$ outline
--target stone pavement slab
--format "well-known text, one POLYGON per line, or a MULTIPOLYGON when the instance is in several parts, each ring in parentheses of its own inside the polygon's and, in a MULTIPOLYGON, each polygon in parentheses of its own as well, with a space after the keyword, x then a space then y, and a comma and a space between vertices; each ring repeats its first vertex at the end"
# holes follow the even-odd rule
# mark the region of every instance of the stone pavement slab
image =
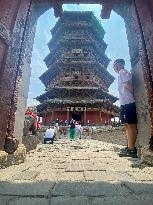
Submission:
POLYGON ((34 183, 34 182, 27 181, 25 182, 21 181, 15 182, 14 183, 10 181, 0 182, 0 195, 4 195, 17 196, 47 196, 49 192, 55 185, 55 183, 51 182, 42 181, 34 183))
POLYGON ((110 205, 130 205, 128 204, 135 205, 153 205, 153 167, 144 164, 141 160, 129 158, 118 158, 117 151, 123 147, 119 144, 116 144, 94 140, 78 140, 71 142, 68 139, 64 140, 62 139, 52 145, 47 145, 39 144, 38 147, 27 155, 27 159, 25 163, 18 165, 14 165, 5 169, 0 169, 0 205, 31 205, 35 204, 54 205, 110 205))
POLYGON ((137 172, 131 172, 131 170, 128 174, 133 177, 136 181, 153 181, 153 173, 149 173, 151 174, 143 172, 142 171, 140 172, 141 171, 137 172))
POLYGON ((50 203, 50 205, 90 205, 89 202, 88 198, 86 197, 79 196, 77 197, 60 196, 58 197, 52 197, 50 203))
POLYGON ((14 180, 34 180, 39 173, 40 172, 32 170, 29 170, 21 172, 13 177, 14 180))
POLYGON ((118 194, 118 192, 115 186, 112 184, 105 182, 100 183, 100 182, 89 183, 85 182, 79 182, 81 183, 73 182, 74 183, 66 182, 60 182, 55 185, 55 186, 51 191, 51 195, 54 196, 62 195, 65 196, 89 196, 87 197, 94 196, 113 196, 118 194))
POLYGON ((0 196, 0 205, 8 205, 11 200, 15 198, 11 196, 0 196))
POLYGON ((129 189, 130 189, 132 193, 139 194, 152 194, 153 197, 153 182, 143 182, 139 181, 139 182, 134 183, 126 182, 121 183, 125 185, 123 186, 125 186, 129 189))
POLYGON ((134 195, 128 198, 129 197, 108 197, 100 198, 102 197, 96 198, 95 198, 92 200, 91 201, 90 205, 120 205, 118 204, 122 205, 124 204, 125 205, 152 205, 153 200, 152 202, 150 197, 149 199, 148 197, 147 201, 144 199, 142 199, 138 196, 134 196, 134 195))
POLYGON ((128 180, 132 181, 134 179, 130 178, 130 176, 125 172, 126 173, 122 172, 115 172, 99 171, 86 171, 84 172, 85 178, 88 181, 124 181, 128 180))
POLYGON ((11 201, 10 201, 8 205, 48 205, 49 202, 48 201, 50 200, 38 198, 33 198, 27 197, 25 198, 17 198, 11 201))

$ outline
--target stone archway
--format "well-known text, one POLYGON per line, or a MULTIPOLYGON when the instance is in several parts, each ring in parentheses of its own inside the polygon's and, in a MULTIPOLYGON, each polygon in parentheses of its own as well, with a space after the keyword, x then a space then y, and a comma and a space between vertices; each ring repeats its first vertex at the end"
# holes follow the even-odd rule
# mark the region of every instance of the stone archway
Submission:
POLYGON ((135 94, 138 112, 139 121, 140 145, 147 145, 149 141, 149 137, 153 137, 153 119, 152 115, 153 101, 152 78, 153 56, 152 52, 153 48, 153 15, 152 17, 153 4, 151 0, 146 2, 142 0, 136 0, 124 1, 118 0, 114 1, 98 0, 97 1, 89 0, 78 1, 62 0, 58 4, 50 0, 6 0, 5 3, 0 0, 0 20, 0 68, 1 66, 0 75, 0 105, 1 109, 0 116, 0 125, 1 129, 0 136, 0 149, 3 150, 4 142, 6 136, 13 136, 20 138, 21 131, 23 126, 25 106, 28 90, 28 86, 30 75, 30 62, 32 51, 36 22, 41 14, 50 8, 54 8, 55 16, 61 15, 62 11, 62 4, 67 3, 94 3, 103 5, 101 16, 104 18, 108 18, 112 9, 124 19, 128 38, 134 81, 135 94), (143 139, 147 132, 147 136, 144 141, 143 139))

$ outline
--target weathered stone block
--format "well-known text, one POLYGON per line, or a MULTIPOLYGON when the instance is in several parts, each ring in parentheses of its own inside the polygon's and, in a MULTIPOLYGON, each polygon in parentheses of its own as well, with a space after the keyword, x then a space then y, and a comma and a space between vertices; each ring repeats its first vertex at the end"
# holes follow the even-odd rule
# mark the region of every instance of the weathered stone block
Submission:
POLYGON ((39 136, 37 135, 26 135, 28 136, 23 136, 22 138, 22 142, 25 146, 28 153, 30 150, 36 149, 35 148, 37 147, 37 143, 38 145, 41 141, 40 139, 39 141, 39 136))
POLYGON ((144 147, 141 151, 142 160, 147 163, 151 165, 153 165, 153 152, 149 151, 149 148, 148 147, 144 147))
POLYGON ((26 157, 26 150, 24 145, 20 144, 14 154, 7 154, 6 152, 2 151, 0 153, 0 166, 3 167, 11 166, 11 165, 23 163, 25 161, 26 157))
POLYGON ((7 161, 8 154, 4 151, 0 151, 0 166, 2 167, 6 165, 7 161))

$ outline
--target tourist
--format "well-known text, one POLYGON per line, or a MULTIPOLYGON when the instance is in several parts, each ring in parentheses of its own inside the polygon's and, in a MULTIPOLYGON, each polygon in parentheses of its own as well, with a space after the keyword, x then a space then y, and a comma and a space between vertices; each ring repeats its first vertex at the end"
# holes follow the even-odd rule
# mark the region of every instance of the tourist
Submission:
POLYGON ((68 120, 65 120, 65 126, 68 126, 69 123, 68 120))
POLYGON ((54 127, 55 132, 57 139, 59 136, 58 137, 59 134, 59 126, 57 122, 54 127))
POLYGON ((80 140, 81 138, 81 137, 83 129, 81 125, 81 122, 77 122, 75 123, 76 133, 76 138, 77 136, 80 140))
POLYGON ((53 144, 54 139, 56 134, 55 135, 55 130, 53 128, 49 127, 46 131, 45 133, 44 140, 44 144, 53 144))
POLYGON ((71 142, 73 140, 75 140, 76 135, 75 124, 75 120, 72 119, 70 123, 70 138, 71 142))
POLYGON ((118 73, 118 83, 119 99, 121 107, 120 108, 120 115, 122 124, 124 124, 126 130, 127 136, 127 147, 126 147, 119 152, 119 156, 122 157, 130 157, 137 158, 137 150, 135 146, 138 132, 137 129, 137 118, 135 102, 133 94, 132 80, 132 76, 131 73, 124 68, 125 64, 125 63, 124 59, 116 59, 113 65, 114 69, 115 72, 118 73))

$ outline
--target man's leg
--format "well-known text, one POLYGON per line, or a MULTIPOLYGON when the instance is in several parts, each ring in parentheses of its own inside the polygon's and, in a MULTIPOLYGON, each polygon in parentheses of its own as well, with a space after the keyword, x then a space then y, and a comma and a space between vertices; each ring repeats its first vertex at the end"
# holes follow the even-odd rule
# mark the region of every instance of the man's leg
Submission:
POLYGON ((137 125, 135 124, 127 124, 127 133, 128 143, 128 147, 130 150, 134 150, 135 148, 136 141, 138 132, 137 129, 137 125))
POLYGON ((73 141, 75 138, 74 133, 74 129, 72 129, 72 137, 73 141))
POLYGON ((73 138, 75 141, 76 137, 76 132, 74 128, 73 133, 73 138))
POLYGON ((125 128, 126 126, 127 136, 127 147, 121 150, 119 154, 120 157, 130 157, 135 158, 139 157, 137 155, 137 151, 135 147, 137 136, 138 132, 137 131, 137 125, 135 124, 126 124, 125 128))
POLYGON ((124 125, 126 132, 126 142, 128 147, 128 124, 127 123, 125 124, 124 125))
POLYGON ((74 130, 70 129, 70 138, 71 142, 73 138, 73 131, 74 130))

